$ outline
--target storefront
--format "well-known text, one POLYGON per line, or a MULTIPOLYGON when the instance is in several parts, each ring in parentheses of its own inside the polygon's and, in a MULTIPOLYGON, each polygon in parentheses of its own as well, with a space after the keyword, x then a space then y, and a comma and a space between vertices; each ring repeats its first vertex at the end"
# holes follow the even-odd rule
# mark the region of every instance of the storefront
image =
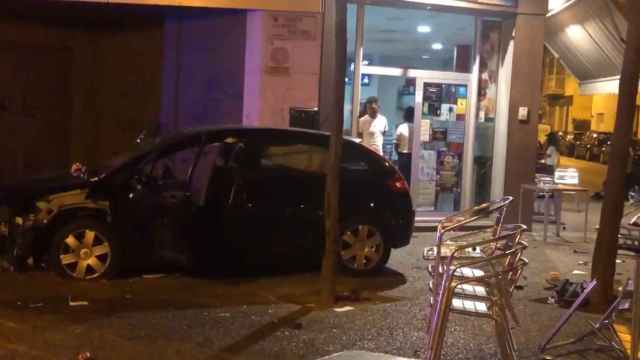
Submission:
POLYGON ((396 129, 403 121, 403 115, 408 108, 414 108, 411 154, 411 190, 419 219, 435 218, 503 195, 506 157, 506 140, 509 114, 510 60, 505 56, 511 38, 503 39, 503 33, 514 26, 503 23, 514 16, 515 1, 494 1, 476 1, 470 9, 470 3, 457 1, 461 7, 444 7, 407 1, 379 2, 353 2, 348 5, 347 30, 348 55, 345 91, 345 134, 357 136, 364 130, 359 128, 357 120, 366 113, 364 103, 368 97, 378 97, 381 112, 388 120, 388 131, 384 134, 383 155, 394 162, 398 159, 394 144, 396 129))

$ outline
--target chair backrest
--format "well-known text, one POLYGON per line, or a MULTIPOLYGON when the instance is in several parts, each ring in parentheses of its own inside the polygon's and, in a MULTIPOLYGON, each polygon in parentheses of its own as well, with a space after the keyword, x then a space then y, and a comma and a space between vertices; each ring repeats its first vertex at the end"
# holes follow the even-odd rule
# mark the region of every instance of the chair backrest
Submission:
POLYGON ((453 266, 450 272, 455 273, 463 268, 468 268, 481 269, 483 272, 473 273, 458 282, 460 284, 471 282, 484 282, 496 280, 504 281, 507 286, 506 288, 512 290, 515 286, 521 275, 524 268, 528 263, 522 256, 529 245, 524 242, 521 242, 510 250, 500 254, 478 259, 460 262, 453 266))
POLYGON ((477 234, 481 231, 463 234, 449 240, 454 240, 462 238, 467 238, 466 242, 455 242, 453 246, 455 248, 450 252, 449 261, 450 263, 454 262, 462 253, 471 249, 479 249, 485 258, 509 251, 520 244, 525 243, 523 239, 523 234, 527 229, 526 225, 518 224, 511 224, 502 226, 502 231, 499 235, 489 237, 485 230, 484 237, 474 241, 475 238, 468 236, 471 234, 477 234))
POLYGON ((499 200, 494 200, 454 214, 444 218, 438 223, 437 234, 443 234, 452 231, 459 230, 466 225, 482 219, 487 219, 496 214, 496 219, 494 225, 496 228, 496 234, 498 233, 508 206, 513 201, 513 197, 507 196, 499 200))

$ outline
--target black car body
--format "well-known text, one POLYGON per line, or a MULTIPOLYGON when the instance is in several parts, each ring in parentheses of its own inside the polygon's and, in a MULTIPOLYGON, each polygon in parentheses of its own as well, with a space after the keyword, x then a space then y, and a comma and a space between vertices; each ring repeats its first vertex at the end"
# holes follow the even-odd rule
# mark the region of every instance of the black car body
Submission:
MULTIPOLYGON (((630 156, 632 157, 631 161, 633 162, 633 168, 638 167, 640 163, 640 139, 634 138, 631 141, 630 152, 630 156)), ((608 143, 602 148, 602 152, 600 162, 604 164, 608 164, 609 156, 611 152, 612 141, 608 141, 608 143)))
MULTIPOLYGON (((47 258, 52 269, 65 276, 81 279, 108 277, 125 268, 167 259, 201 268, 230 262, 257 265, 276 264, 298 259, 319 265, 324 247, 324 190, 329 134, 314 131, 257 128, 221 128, 191 131, 175 135, 133 155, 88 180, 67 175, 0 187, 0 221, 4 223, 6 248, 23 257, 47 258)), ((373 272, 385 266, 392 248, 407 246, 413 233, 414 213, 407 185, 397 170, 387 161, 362 145, 345 139, 341 169, 340 215, 342 247, 340 259, 347 270, 360 273, 373 272)))
POLYGON ((571 133, 563 132, 558 132, 559 140, 558 150, 562 156, 566 156, 571 157, 575 156, 576 141, 577 143, 583 138, 585 133, 581 132, 575 132, 571 133))
POLYGON ((579 159, 584 159, 588 161, 601 161, 601 158, 603 150, 611 140, 611 133, 591 131, 588 131, 581 141, 576 142, 575 151, 575 157, 579 159))

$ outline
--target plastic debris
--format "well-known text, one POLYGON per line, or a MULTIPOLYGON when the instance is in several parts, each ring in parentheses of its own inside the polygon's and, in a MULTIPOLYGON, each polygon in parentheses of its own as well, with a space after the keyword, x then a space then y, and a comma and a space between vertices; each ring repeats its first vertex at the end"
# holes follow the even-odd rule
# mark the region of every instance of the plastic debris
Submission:
POLYGON ((555 305, 556 303, 556 299, 553 297, 548 297, 547 300, 547 304, 555 305))
POLYGON ((89 305, 89 303, 88 301, 80 300, 75 301, 70 298, 69 296, 68 301, 69 306, 85 306, 89 305))
POLYGON ((153 279, 162 278, 168 276, 165 274, 146 274, 142 276, 142 278, 147 279, 153 279))
POLYGON ((77 355, 77 360, 92 360, 94 359, 91 354, 90 352, 82 352, 77 355))
POLYGON ((578 270, 574 270, 572 273, 572 274, 577 275, 586 275, 587 273, 583 271, 578 270))
POLYGON ((355 310, 355 308, 350 306, 346 306, 344 307, 336 308, 332 309, 337 312, 344 312, 348 311, 355 310))
POLYGON ((578 261, 578 265, 586 266, 590 263, 588 261, 578 261))

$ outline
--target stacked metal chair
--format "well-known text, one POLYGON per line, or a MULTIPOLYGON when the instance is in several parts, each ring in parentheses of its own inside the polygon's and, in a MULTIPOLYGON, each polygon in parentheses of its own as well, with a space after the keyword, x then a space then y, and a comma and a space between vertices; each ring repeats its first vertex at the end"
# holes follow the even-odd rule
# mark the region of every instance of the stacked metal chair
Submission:
POLYGON ((512 337, 510 321, 518 324, 518 320, 511 302, 511 295, 528 261, 522 255, 528 246, 521 236, 526 229, 524 225, 503 225, 504 215, 513 198, 507 197, 500 200, 484 204, 451 216, 442 220, 437 229, 435 247, 425 249, 424 258, 434 262, 427 268, 432 279, 429 285, 431 298, 426 355, 427 360, 440 360, 446 329, 446 324, 450 313, 454 313, 481 318, 491 319, 495 322, 496 334, 502 359, 516 359, 516 347, 512 337), (492 224, 480 230, 464 232, 466 227, 494 217, 492 224))

